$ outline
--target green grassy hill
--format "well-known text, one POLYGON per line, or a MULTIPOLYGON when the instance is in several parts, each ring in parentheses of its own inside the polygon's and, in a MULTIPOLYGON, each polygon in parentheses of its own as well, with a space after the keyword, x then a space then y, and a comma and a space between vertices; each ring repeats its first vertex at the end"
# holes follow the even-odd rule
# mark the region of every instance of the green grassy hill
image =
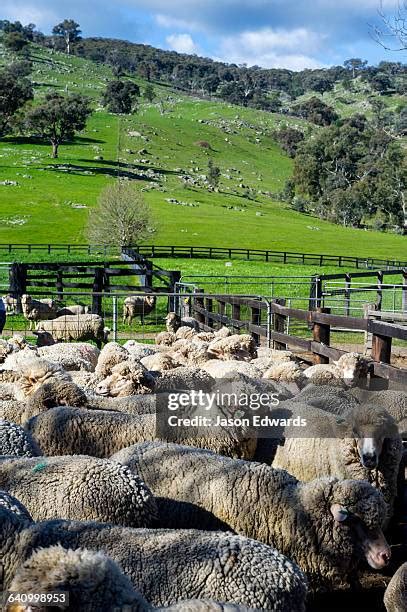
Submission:
MULTIPOLYGON (((93 97, 96 111, 90 119, 86 129, 73 143, 61 146, 59 160, 50 159, 50 145, 25 138, 8 137, 0 140, 0 181, 12 184, 0 184, 0 243, 87 242, 83 232, 90 207, 94 206, 101 189, 120 174, 137 182, 151 205, 157 229, 148 241, 158 244, 186 244, 246 247, 382 257, 407 258, 406 240, 402 236, 345 228, 294 211, 274 198, 274 194, 282 189, 292 170, 292 162, 271 138, 272 129, 281 124, 300 124, 294 118, 183 96, 162 85, 155 85, 158 101, 152 104, 141 101, 137 115, 123 117, 111 115, 99 107, 100 95, 111 75, 108 67, 34 46, 31 55, 37 100, 48 91, 80 92, 93 97), (219 193, 209 192, 202 183, 210 157, 222 170, 219 193), (198 141, 209 143, 210 149, 199 146, 198 141)), ((2 52, 0 64, 10 61, 10 56, 2 52)), ((143 80, 135 79, 143 89, 143 80)))

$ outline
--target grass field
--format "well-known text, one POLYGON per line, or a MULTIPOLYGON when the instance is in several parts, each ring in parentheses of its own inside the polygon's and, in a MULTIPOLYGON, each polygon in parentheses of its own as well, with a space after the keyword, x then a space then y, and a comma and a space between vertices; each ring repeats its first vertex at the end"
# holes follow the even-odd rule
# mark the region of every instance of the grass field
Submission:
MULTIPOLYGON (((37 101, 46 91, 81 92, 93 97, 96 110, 83 133, 72 143, 61 146, 59 160, 50 159, 50 145, 25 138, 8 137, 0 140, 0 181, 14 181, 16 185, 0 185, 0 243, 86 242, 84 231, 88 214, 103 187, 120 175, 132 180, 142 189, 152 209, 157 231, 147 241, 159 244, 190 244, 302 251, 366 256, 407 258, 407 243, 403 236, 345 228, 294 211, 275 199, 274 194, 281 190, 292 169, 292 162, 272 140, 271 133, 277 125, 298 123, 295 119, 215 102, 204 101, 180 95, 163 86, 155 85, 158 97, 157 104, 141 102, 136 115, 119 117, 107 113, 99 107, 100 94, 111 75, 108 68, 85 60, 35 47, 32 54, 37 101), (202 185, 202 177, 206 174, 209 157, 221 168, 222 175, 219 193, 209 191, 202 185), (195 184, 185 187, 181 176, 191 176, 195 184), (196 145, 199 140, 210 144, 209 150, 196 145)), ((0 62, 10 61, 10 57, 3 53, 0 62)))

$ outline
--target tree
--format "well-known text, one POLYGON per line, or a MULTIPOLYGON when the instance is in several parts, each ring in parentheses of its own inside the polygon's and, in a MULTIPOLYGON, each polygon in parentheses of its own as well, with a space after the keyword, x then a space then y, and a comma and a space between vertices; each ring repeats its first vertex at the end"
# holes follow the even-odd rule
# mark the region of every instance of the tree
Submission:
POLYGON ((131 182, 118 181, 118 182, 105 188, 100 195, 97 206, 90 212, 87 230, 87 236, 89 241, 94 244, 108 245, 120 247, 133 245, 137 244, 153 231, 151 220, 151 212, 140 191, 135 188, 131 182))
POLYGON ((140 95, 140 90, 137 84, 129 81, 123 81, 115 80, 108 83, 107 87, 103 95, 102 100, 103 105, 106 106, 109 112, 120 114, 127 114, 131 113, 135 103, 136 98, 140 95))
POLYGON ((81 32, 80 27, 78 23, 71 19, 65 19, 64 21, 58 24, 53 28, 52 32, 57 38, 61 38, 65 41, 67 55, 71 53, 71 44, 79 40, 81 32))
POLYGON ((214 163, 212 159, 211 158, 208 162, 208 170, 207 181, 211 189, 217 189, 219 185, 221 174, 220 168, 214 165, 214 163))
POLYGON ((383 24, 379 27, 378 25, 372 26, 372 36, 381 46, 388 50, 395 51, 407 50, 407 0, 398 0, 396 9, 394 14, 389 16, 383 11, 383 4, 382 0, 380 2, 379 15, 383 24))
POLYGON ((29 44, 26 38, 23 33, 17 32, 10 32, 4 36, 3 41, 5 46, 11 51, 16 53, 20 53, 29 44))
POLYGON ((156 95, 153 85, 149 83, 149 84, 146 85, 143 95, 146 100, 151 103, 155 99, 156 95))
POLYGON ((76 132, 84 129, 87 119, 91 113, 91 109, 89 99, 81 95, 73 94, 65 97, 57 93, 53 93, 45 95, 45 101, 27 113, 25 123, 26 127, 45 138, 49 139, 52 145, 52 157, 57 159, 59 146, 62 142, 72 140, 76 132))
POLYGON ((11 68, 17 64, 11 64, 10 69, 0 70, 0 136, 6 133, 10 128, 10 121, 19 109, 23 107, 26 102, 33 99, 33 91, 31 82, 25 77, 16 75, 11 68))
POLYGON ((365 69, 368 63, 367 60, 363 60, 360 58, 350 58, 344 62, 344 67, 348 70, 352 72, 352 78, 355 79, 357 75, 357 73, 365 69))
POLYGON ((304 141, 304 134, 299 130, 287 126, 281 128, 277 131, 274 132, 273 136, 279 143, 283 149, 292 158, 294 158, 300 142, 304 141))
POLYGON ((337 120, 338 116, 334 109, 315 96, 312 98, 293 107, 293 114, 305 118, 319 126, 328 126, 337 120))

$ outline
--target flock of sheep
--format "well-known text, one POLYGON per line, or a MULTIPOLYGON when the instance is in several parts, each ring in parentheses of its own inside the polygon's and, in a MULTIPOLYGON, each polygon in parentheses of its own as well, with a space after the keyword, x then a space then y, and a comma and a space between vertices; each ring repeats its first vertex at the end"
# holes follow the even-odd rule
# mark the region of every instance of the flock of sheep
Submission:
MULTIPOLYGON (((33 347, 19 337, 0 341, 0 543, 2 568, 0 590, 20 593, 69 592, 71 611, 155 610, 218 611, 271 610, 277 612, 304 612, 319 593, 357 592, 375 571, 387 589, 383 601, 388 612, 407 611, 407 564, 401 565, 389 583, 387 567, 392 567, 391 548, 387 540, 405 495, 403 442, 407 433, 407 392, 399 390, 369 391, 363 388, 368 371, 366 358, 351 352, 332 364, 306 367, 290 352, 257 347, 251 336, 234 334, 227 328, 201 333, 197 320, 168 313, 165 330, 157 335, 155 344, 106 342, 102 350, 84 340, 104 341, 95 316, 84 313, 64 314, 68 330, 51 337, 64 343, 43 342, 46 328, 37 331, 38 345, 33 347), (221 387, 280 399, 266 410, 282 423, 274 435, 250 426, 219 427, 208 433, 199 425, 180 430, 175 444, 158 425, 159 407, 168 405, 169 397, 182 391, 192 401, 182 409, 187 415, 197 390, 206 395, 221 387), (80 337, 69 330, 70 317, 92 317, 80 337), (293 423, 299 417, 307 421, 306 433, 299 435, 293 423), (90 334, 93 320, 98 333, 90 334)), ((22 602, 10 604, 9 611, 50 610, 46 603, 33 608, 22 602)), ((234 415, 238 406, 216 405, 217 414, 234 415)), ((126 304, 125 317, 141 316, 135 305, 126 304)))

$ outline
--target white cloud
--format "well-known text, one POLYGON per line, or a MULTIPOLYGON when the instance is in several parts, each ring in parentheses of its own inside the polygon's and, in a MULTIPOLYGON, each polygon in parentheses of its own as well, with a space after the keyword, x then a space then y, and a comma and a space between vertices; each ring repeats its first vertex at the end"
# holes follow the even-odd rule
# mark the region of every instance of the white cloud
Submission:
POLYGON ((322 67, 323 63, 311 56, 320 50, 324 37, 304 28, 296 28, 291 30, 281 29, 263 28, 255 31, 245 31, 235 36, 223 37, 219 54, 221 59, 230 63, 257 65, 267 68, 287 68, 293 70, 301 70, 305 68, 313 68, 322 67))
POLYGON ((190 21, 173 17, 165 14, 160 13, 154 16, 155 21, 158 26, 165 28, 179 29, 186 30, 194 30, 200 26, 195 22, 190 21))
POLYGON ((58 16, 51 10, 47 8, 40 8, 33 4, 23 2, 19 3, 14 0, 11 1, 7 0, 2 5, 2 19, 7 19, 11 21, 19 21, 25 25, 29 23, 35 23, 38 27, 43 28, 48 27, 55 24, 58 16))
POLYGON ((171 49, 180 53, 190 54, 194 54, 199 53, 199 46, 195 43, 190 34, 174 34, 170 35, 165 39, 170 48, 171 49))

